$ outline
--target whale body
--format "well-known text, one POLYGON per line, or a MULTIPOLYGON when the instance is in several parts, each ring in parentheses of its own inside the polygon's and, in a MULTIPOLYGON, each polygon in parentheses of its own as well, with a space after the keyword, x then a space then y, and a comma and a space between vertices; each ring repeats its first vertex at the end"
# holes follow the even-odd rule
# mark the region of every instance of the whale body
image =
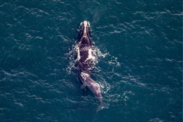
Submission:
POLYGON ((100 104, 98 108, 98 110, 103 109, 102 94, 101 89, 99 84, 91 78, 91 75, 94 67, 95 55, 95 50, 94 45, 91 39, 91 32, 90 23, 86 21, 85 21, 80 24, 80 26, 79 37, 75 47, 76 47, 77 57, 78 71, 79 78, 82 84, 81 88, 85 88, 86 87, 91 90, 96 97, 97 97, 100 104))

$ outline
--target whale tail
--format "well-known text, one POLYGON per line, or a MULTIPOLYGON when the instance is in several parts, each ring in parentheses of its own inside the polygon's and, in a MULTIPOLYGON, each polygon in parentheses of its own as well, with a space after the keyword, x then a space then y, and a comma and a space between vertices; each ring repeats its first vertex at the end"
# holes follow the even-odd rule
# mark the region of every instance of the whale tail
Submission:
POLYGON ((87 73, 81 72, 81 76, 83 80, 83 83, 81 87, 82 89, 86 87, 88 87, 94 94, 98 99, 98 100, 100 104, 97 109, 97 111, 99 111, 107 107, 104 107, 102 100, 102 96, 101 92, 102 94, 101 90, 100 85, 90 77, 87 73))
POLYGON ((100 104, 97 108, 97 112, 105 108, 106 107, 102 104, 100 104))

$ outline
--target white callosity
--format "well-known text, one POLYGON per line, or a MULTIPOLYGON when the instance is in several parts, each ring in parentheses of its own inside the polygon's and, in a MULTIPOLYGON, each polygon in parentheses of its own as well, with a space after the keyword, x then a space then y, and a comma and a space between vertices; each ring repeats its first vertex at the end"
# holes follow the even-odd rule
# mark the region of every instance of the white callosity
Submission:
POLYGON ((84 35, 86 35, 86 33, 87 21, 84 21, 84 35))

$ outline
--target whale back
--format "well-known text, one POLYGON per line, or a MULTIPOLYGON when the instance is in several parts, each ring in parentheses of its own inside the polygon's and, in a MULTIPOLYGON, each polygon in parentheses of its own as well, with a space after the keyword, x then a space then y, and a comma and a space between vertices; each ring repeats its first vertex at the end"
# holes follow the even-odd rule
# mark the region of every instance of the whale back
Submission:
POLYGON ((93 44, 91 40, 90 33, 91 33, 90 30, 90 26, 89 22, 85 21, 83 22, 82 22, 80 26, 80 30, 79 34, 80 38, 78 39, 77 46, 77 59, 79 63, 77 64, 79 64, 79 68, 80 72, 83 71, 88 72, 86 73, 91 74, 92 69, 93 69, 95 57, 94 56, 93 44))

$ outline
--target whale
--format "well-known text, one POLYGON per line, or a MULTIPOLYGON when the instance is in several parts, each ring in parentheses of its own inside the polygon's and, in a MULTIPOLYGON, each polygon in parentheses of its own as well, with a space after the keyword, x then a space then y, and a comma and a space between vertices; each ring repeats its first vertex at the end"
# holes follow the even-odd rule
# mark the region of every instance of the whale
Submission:
POLYGON ((78 37, 78 40, 75 46, 77 56, 76 60, 77 66, 78 77, 82 85, 81 86, 82 89, 85 89, 86 87, 90 90, 91 90, 94 95, 95 96, 97 97, 100 104, 99 105, 97 109, 97 111, 102 109, 104 108, 102 100, 102 92, 99 84, 91 78, 91 74, 93 73, 95 59, 96 59, 94 44, 91 39, 91 30, 90 23, 87 21, 82 21, 80 25, 78 37))

